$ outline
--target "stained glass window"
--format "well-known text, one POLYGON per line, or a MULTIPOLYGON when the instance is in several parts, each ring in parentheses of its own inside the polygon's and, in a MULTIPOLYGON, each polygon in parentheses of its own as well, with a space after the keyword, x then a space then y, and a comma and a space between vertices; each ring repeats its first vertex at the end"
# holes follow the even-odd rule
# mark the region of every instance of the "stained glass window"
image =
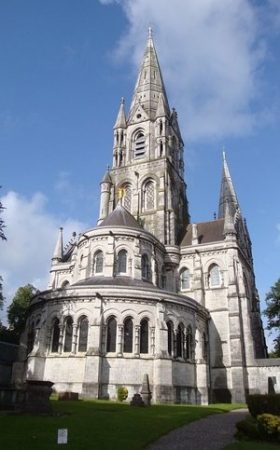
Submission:
POLYGON ((79 334, 78 351, 80 352, 84 352, 87 350, 88 334, 88 320, 86 316, 82 316, 79 322, 79 334))
POLYGON ((127 318, 124 322, 124 352, 127 353, 132 353, 133 341, 133 323, 131 318, 127 318))
POLYGON ((190 288, 190 273, 188 269, 183 269, 180 274, 181 288, 181 290, 188 289, 190 288))
POLYGON ((149 351, 148 347, 149 347, 149 323, 147 319, 142 319, 140 325, 140 353, 142 353, 147 354, 149 351))
POLYGON ((60 329, 59 326, 59 320, 56 318, 53 323, 52 334, 52 342, 51 351, 54 352, 58 352, 59 344, 60 329))
POLYGON ((114 317, 110 317, 107 323, 107 343, 106 348, 107 352, 115 352, 116 350, 116 333, 117 325, 116 320, 114 317))
POLYGON ((73 319, 70 317, 68 317, 65 322, 64 339, 64 352, 71 352, 72 348, 72 344, 73 328, 73 319))

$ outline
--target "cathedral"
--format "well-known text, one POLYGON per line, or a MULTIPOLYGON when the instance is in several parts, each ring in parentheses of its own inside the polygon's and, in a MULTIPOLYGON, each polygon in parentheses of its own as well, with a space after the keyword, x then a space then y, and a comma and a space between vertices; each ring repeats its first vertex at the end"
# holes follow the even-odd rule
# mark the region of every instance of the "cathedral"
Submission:
POLYGON ((153 402, 204 404, 212 402, 242 402, 248 392, 266 392, 269 377, 280 385, 279 370, 269 363, 260 314, 259 298, 255 282, 250 236, 242 214, 225 155, 223 155, 221 186, 217 218, 197 224, 190 221, 184 173, 184 146, 175 108, 170 109, 161 71, 151 32, 150 31, 129 110, 126 114, 123 98, 113 128, 112 167, 107 170, 100 184, 100 210, 97 225, 72 238, 65 246, 61 228, 51 262, 49 289, 38 294, 33 298, 21 344, 21 360, 15 364, 13 374, 15 382, 30 379, 53 381, 56 392, 76 392, 84 398, 116 398, 118 387, 123 386, 128 389, 128 400, 141 390, 143 376, 148 376, 153 402))

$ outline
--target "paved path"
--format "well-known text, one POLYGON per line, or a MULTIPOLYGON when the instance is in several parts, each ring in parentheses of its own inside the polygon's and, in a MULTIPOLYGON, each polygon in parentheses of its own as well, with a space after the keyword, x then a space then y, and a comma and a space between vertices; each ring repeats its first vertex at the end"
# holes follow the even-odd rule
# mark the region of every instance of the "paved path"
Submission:
POLYGON ((175 430, 162 437, 153 444, 148 447, 148 450, 221 450, 226 446, 234 441, 235 427, 235 423, 243 419, 249 413, 245 408, 222 414, 215 414, 191 423, 175 430))

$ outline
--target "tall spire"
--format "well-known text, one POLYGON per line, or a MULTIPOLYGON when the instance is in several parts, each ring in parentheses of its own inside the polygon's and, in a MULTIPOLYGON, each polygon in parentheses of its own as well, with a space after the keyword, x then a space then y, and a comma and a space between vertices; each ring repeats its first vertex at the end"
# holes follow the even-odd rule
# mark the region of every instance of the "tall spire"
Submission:
POLYGON ((122 96, 120 106, 116 121, 114 127, 114 129, 119 128, 126 128, 126 120, 124 104, 124 99, 122 96))
POLYGON ((237 209, 239 206, 237 198, 232 181, 227 162, 225 153, 223 150, 223 164, 222 177, 220 193, 219 204, 219 209, 218 218, 224 218, 226 214, 226 203, 228 206, 229 212, 232 217, 234 217, 237 209))
POLYGON ((148 39, 142 63, 139 72, 130 109, 129 118, 130 123, 137 121, 137 116, 139 116, 138 109, 143 109, 149 119, 154 119, 155 117, 161 93, 162 95, 162 99, 168 112, 170 112, 164 84, 153 40, 151 28, 149 26, 148 39))
POLYGON ((52 259, 53 263, 61 261, 63 257, 63 229, 64 228, 60 227, 58 238, 52 259))

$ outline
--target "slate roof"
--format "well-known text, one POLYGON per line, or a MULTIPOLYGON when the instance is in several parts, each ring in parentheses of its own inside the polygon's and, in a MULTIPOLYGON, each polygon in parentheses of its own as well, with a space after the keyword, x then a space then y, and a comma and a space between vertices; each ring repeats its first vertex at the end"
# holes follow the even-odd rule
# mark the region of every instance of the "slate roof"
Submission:
MULTIPOLYGON (((207 222, 197 223, 198 239, 198 244, 202 244, 220 241, 224 240, 223 232, 224 228, 224 218, 207 222)), ((181 247, 192 245, 192 224, 189 224, 186 232, 181 243, 181 247)))
POLYGON ((71 286, 75 286, 101 285, 116 286, 123 286, 142 287, 155 288, 155 287, 151 282, 143 280, 139 280, 125 276, 108 277, 100 276, 93 276, 95 277, 90 277, 80 281, 79 281, 71 286))
POLYGON ((143 228, 137 221, 123 206, 119 205, 117 205, 117 206, 99 225, 99 227, 126 227, 133 228, 141 230, 143 230, 143 228))

